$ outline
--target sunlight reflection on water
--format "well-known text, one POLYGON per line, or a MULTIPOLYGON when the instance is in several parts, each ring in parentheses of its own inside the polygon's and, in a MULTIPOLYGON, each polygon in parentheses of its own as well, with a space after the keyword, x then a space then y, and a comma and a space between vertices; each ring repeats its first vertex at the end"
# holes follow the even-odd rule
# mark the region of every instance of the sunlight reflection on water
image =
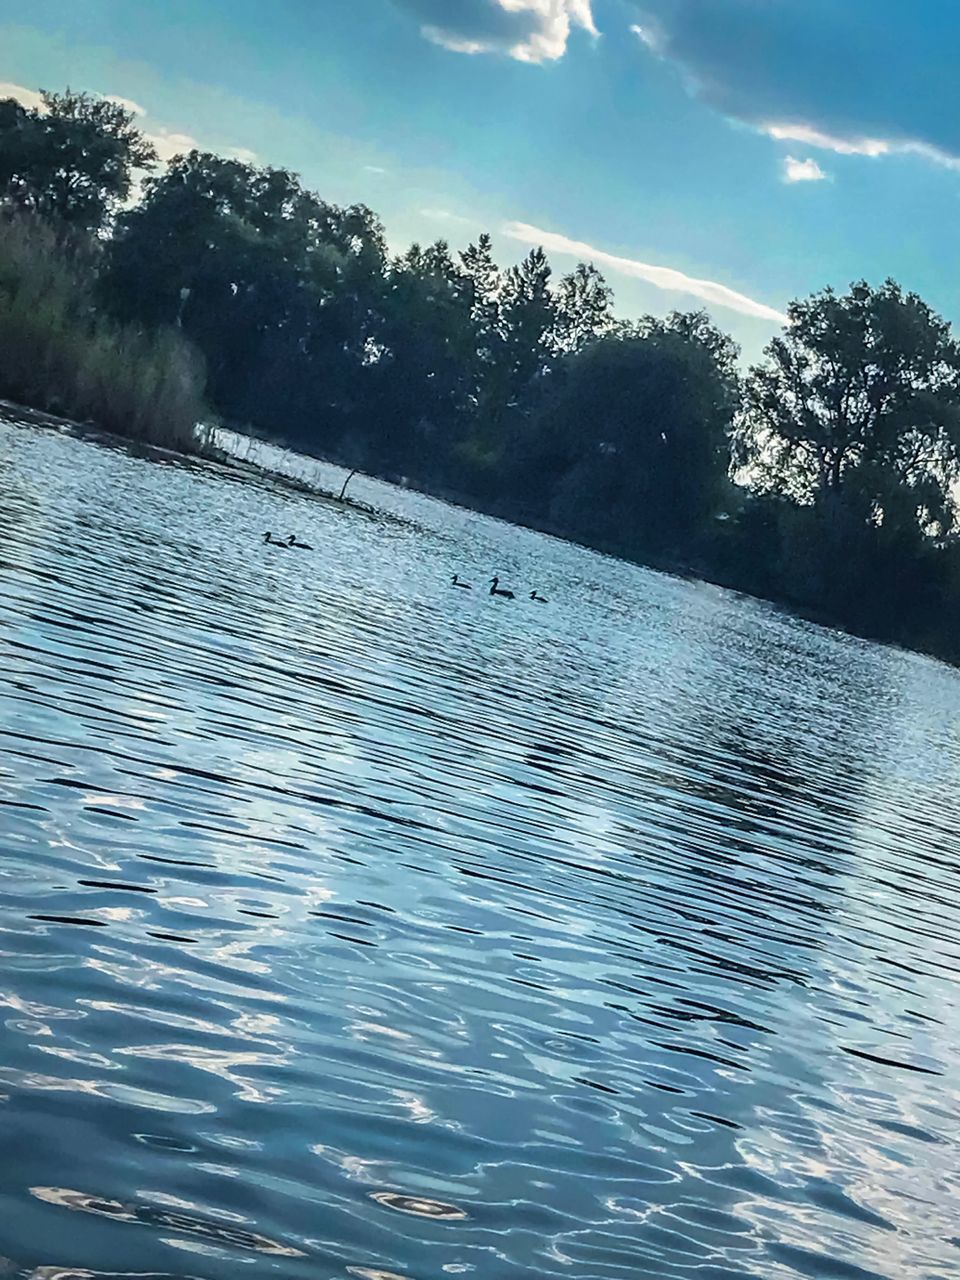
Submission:
POLYGON ((578 1279, 866 1276, 919 1280, 958 1274, 960 854, 960 677, 936 663, 820 630, 709 586, 667 578, 358 477, 355 496, 388 514, 351 510, 205 464, 160 465, 48 431, 0 425, 0 647, 0 1249, 13 1273, 47 1280, 122 1275, 232 1277, 243 1260, 289 1277, 572 1276, 578 1279), (480 587, 495 572, 514 588, 543 590, 550 606, 492 600, 480 587), (277 552, 261 543, 265 528, 306 536, 315 553, 277 552), (451 591, 454 570, 479 589, 451 591))

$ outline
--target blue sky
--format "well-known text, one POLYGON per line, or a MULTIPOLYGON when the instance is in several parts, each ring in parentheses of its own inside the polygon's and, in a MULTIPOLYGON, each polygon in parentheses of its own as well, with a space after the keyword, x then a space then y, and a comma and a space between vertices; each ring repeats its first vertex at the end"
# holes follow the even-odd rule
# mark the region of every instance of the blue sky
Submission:
POLYGON ((392 246, 444 237, 458 248, 485 228, 493 233, 501 262, 515 260, 534 239, 544 241, 559 272, 590 256, 605 270, 624 315, 702 305, 756 357, 789 300, 825 285, 895 276, 954 321, 960 321, 955 267, 960 249, 960 121, 956 69, 960 47, 960 6, 953 0, 532 0, 148 0, 34 0, 0 22, 0 82, 28 90, 70 86, 127 98, 145 110, 141 123, 167 153, 195 143, 294 168, 326 198, 343 203, 363 200, 383 215, 392 246))

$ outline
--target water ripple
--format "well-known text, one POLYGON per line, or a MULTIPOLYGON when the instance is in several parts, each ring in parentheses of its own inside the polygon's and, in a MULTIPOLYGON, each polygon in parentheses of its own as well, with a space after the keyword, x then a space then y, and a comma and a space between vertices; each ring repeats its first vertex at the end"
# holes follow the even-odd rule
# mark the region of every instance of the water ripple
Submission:
POLYGON ((635 568, 357 477, 357 494, 384 515, 350 511, 213 465, 162 465, 50 431, 0 424, 4 543, 0 557, 0 754, 0 1253, 7 1272, 36 1280, 231 1279, 243 1262, 289 1277, 424 1280, 434 1276, 796 1280, 797 1276, 926 1280, 956 1274, 960 1152, 960 676, 940 665, 784 618, 766 605, 635 568), (487 570, 550 596, 549 611, 448 589, 451 571, 487 570), (297 529, 318 549, 291 566, 259 542, 264 528, 297 529))

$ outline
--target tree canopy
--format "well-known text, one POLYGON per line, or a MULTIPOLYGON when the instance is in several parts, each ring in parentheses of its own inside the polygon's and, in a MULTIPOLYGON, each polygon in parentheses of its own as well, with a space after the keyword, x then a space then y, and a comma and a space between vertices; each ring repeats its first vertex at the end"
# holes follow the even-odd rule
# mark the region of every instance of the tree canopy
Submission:
POLYGON ((809 502, 822 502, 829 496, 857 506, 863 519, 877 521, 908 518, 947 533, 956 517, 951 490, 957 474, 957 451, 960 444, 960 349, 947 324, 922 299, 889 280, 876 290, 861 281, 840 297, 831 288, 789 307, 789 328, 768 346, 766 362, 751 371, 737 439, 739 460, 761 487, 809 502))
POLYGON ((100 232, 123 203, 130 197, 136 172, 152 169, 157 160, 156 151, 134 124, 134 115, 121 105, 106 99, 68 90, 61 94, 44 92, 42 108, 28 109, 12 98, 0 102, 0 199, 83 232, 100 232))

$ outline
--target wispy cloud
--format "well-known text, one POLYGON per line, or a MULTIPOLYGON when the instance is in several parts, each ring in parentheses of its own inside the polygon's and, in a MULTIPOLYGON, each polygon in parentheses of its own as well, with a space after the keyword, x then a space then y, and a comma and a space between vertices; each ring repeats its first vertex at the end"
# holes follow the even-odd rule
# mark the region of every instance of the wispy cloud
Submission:
POLYGON ((201 145, 196 138, 188 134, 170 131, 162 128, 157 131, 144 134, 156 150, 161 163, 166 163, 177 155, 186 154, 195 149, 201 149, 201 145))
MULTIPOLYGON (((0 82, 0 99, 14 98, 29 110, 45 110, 41 92, 12 82, 0 82)), ((145 108, 129 98, 111 94, 94 94, 94 96, 121 107, 137 118, 143 118, 147 113, 145 108)))
POLYGON ((773 139, 800 143, 839 154, 874 157, 887 154, 891 144, 880 139, 862 138, 844 138, 832 135, 806 124, 762 124, 760 130, 773 139))
POLYGON ((105 94, 101 96, 107 101, 121 107, 132 114, 135 117, 144 117, 147 113, 146 109, 135 101, 131 99, 116 95, 105 94))
POLYGON ((452 222, 460 224, 471 224, 472 220, 469 218, 446 209, 434 207, 427 207, 420 209, 420 215, 430 220, 452 222))
POLYGON ((257 152, 245 147, 232 147, 227 149, 227 156, 248 165, 258 165, 260 158, 257 152))
POLYGON ((611 254, 586 243, 520 222, 510 222, 502 228, 503 235, 529 246, 540 245, 551 252, 573 256, 626 276, 643 280, 661 290, 689 295, 709 304, 780 324, 787 324, 788 317, 778 310, 719 283, 690 276, 673 268, 656 265, 611 254))
POLYGON ((536 63, 557 60, 564 55, 572 31, 576 26, 596 36, 590 0, 394 0, 398 5, 420 19, 422 33, 427 39, 451 51, 466 54, 501 53, 523 62, 536 63))
POLYGON ((783 180, 789 184, 816 182, 827 180, 828 176, 814 158, 801 160, 793 156, 787 156, 784 161, 783 180))
POLYGON ((379 165, 369 164, 364 164, 362 167, 364 172, 377 176, 385 176, 389 172, 387 168, 379 165))
MULTIPOLYGON (((106 101, 114 103, 131 112, 138 119, 138 125, 145 137, 156 149, 161 164, 165 164, 176 155, 187 153, 194 149, 201 150, 208 149, 195 137, 188 133, 155 124, 150 120, 147 109, 132 99, 112 94, 98 94, 106 101)), ((39 91, 11 82, 0 82, 0 99, 13 98, 28 109, 44 111, 45 107, 39 91)), ((222 154, 249 164, 257 164, 260 158, 250 148, 233 146, 219 149, 222 154)))
POLYGON ((894 140, 854 135, 847 137, 833 135, 806 124, 778 124, 763 124, 760 129, 770 137, 777 140, 797 142, 841 155, 860 156, 871 158, 900 155, 915 155, 947 168, 960 171, 960 158, 930 144, 917 141, 894 140))

